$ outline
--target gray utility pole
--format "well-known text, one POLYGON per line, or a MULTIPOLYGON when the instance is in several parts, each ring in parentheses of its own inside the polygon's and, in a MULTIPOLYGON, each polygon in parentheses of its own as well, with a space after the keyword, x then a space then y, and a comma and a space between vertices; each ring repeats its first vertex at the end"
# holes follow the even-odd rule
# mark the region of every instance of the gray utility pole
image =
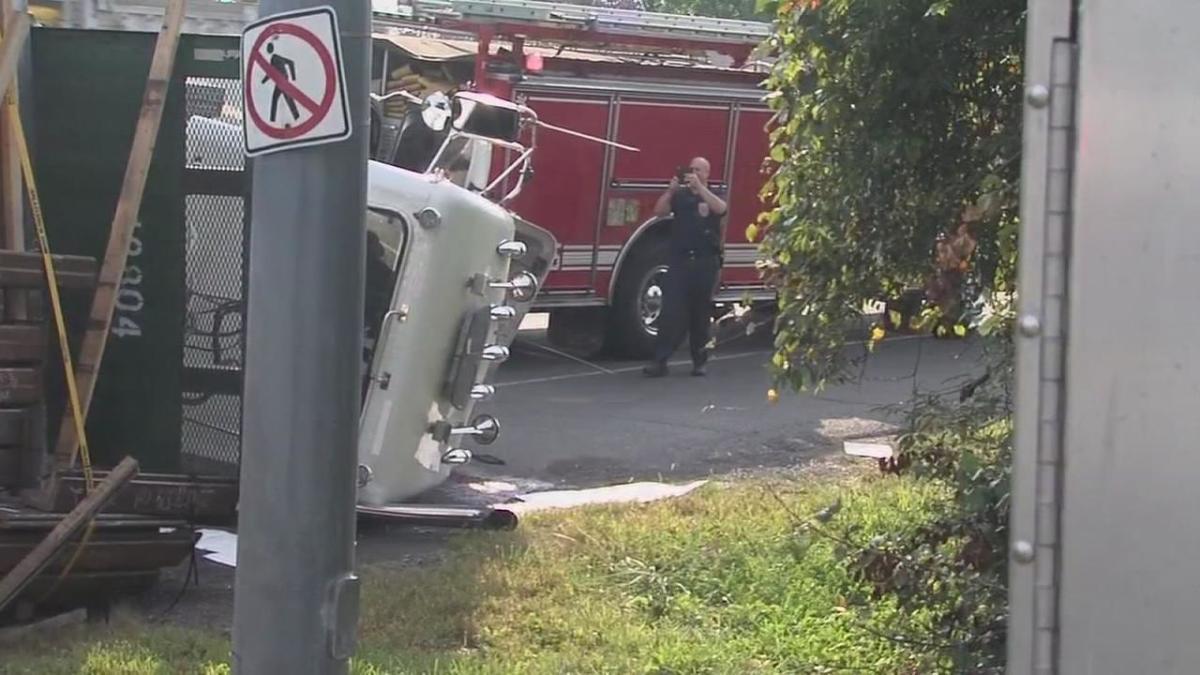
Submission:
POLYGON ((291 675, 347 673, 357 627, 358 583, 354 573, 356 454, 360 397, 369 111, 370 5, 362 0, 262 0, 260 16, 323 6, 332 7, 338 18, 352 134, 348 140, 265 155, 254 160, 246 366, 234 630, 234 672, 243 675, 291 675))

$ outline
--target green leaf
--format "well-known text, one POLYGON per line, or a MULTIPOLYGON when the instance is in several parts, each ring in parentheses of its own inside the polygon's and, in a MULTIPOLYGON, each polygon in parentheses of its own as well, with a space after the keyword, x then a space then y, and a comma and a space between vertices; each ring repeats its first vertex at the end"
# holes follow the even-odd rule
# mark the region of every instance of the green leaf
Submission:
POLYGON ((959 464, 960 474, 967 477, 973 476, 978 472, 981 467, 981 462, 977 455, 970 451, 964 451, 961 456, 959 464))
POLYGON ((952 3, 951 0, 939 0, 931 4, 926 12, 926 17, 937 16, 945 16, 950 11, 952 3))
POLYGON ((1000 190, 1005 185, 1005 181, 1000 177, 995 174, 988 174, 981 182, 980 189, 985 192, 994 192, 1000 190))

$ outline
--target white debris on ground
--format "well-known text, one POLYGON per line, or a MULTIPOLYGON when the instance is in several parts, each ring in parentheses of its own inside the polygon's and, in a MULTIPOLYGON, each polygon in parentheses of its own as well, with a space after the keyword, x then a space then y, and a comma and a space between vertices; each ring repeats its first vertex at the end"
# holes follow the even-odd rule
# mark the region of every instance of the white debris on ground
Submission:
POLYGON ((203 558, 212 562, 229 567, 236 567, 237 549, 237 534, 222 530, 208 529, 202 529, 198 531, 201 536, 195 546, 196 550, 204 553, 203 558))
POLYGON ((821 420, 817 433, 824 437, 834 440, 860 440, 870 438, 881 438, 893 435, 898 431, 898 427, 892 424, 870 419, 849 417, 845 418, 827 418, 821 420))
POLYGON ((708 481, 697 481, 682 485, 675 485, 652 482, 643 482, 580 490, 548 491, 522 495, 513 503, 498 504, 497 506, 521 515, 540 511, 588 506, 639 503, 646 503, 684 496, 705 485, 708 481))
MULTIPOLYGON (((680 485, 652 482, 642 482, 575 490, 550 490, 551 484, 545 482, 516 479, 473 479, 466 477, 451 482, 439 490, 453 495, 456 499, 440 501, 455 506, 489 506, 509 511, 519 516, 542 511, 573 508, 592 505, 641 504, 684 496, 707 484, 702 480, 680 485)), ((236 567, 237 553, 237 534, 223 530, 202 529, 196 547, 204 559, 229 567, 236 567)))
POLYGON ((898 428, 894 425, 883 422, 858 418, 830 418, 822 420, 819 431, 819 435, 834 441, 841 441, 843 451, 847 456, 875 459, 890 459, 895 455, 894 441, 898 428))
POLYGON ((844 453, 851 456, 876 459, 891 459, 894 455, 894 449, 891 443, 883 442, 862 442, 848 441, 843 444, 844 453))

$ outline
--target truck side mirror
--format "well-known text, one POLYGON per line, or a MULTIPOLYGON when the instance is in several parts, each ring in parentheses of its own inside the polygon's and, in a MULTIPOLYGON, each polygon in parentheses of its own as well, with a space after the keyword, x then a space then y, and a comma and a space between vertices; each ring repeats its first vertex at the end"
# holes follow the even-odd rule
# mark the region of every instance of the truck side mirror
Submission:
POLYGON ((458 131, 489 138, 515 143, 520 141, 521 115, 520 109, 514 104, 495 97, 479 94, 460 93, 452 100, 451 111, 452 127, 458 131))

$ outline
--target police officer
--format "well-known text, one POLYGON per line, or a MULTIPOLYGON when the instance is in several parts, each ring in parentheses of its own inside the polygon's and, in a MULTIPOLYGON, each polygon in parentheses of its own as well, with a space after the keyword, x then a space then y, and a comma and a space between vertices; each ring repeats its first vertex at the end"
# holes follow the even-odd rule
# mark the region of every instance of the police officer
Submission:
POLYGON ((686 334, 690 334, 690 345, 694 376, 704 376, 707 357, 713 294, 720 268, 725 217, 727 210, 727 202, 707 185, 712 170, 709 161, 698 156, 670 182, 670 188, 656 201, 655 212, 658 217, 674 216, 670 225, 668 270, 664 287, 663 307, 653 361, 643 371, 647 377, 662 377, 668 373, 667 362, 686 334))

